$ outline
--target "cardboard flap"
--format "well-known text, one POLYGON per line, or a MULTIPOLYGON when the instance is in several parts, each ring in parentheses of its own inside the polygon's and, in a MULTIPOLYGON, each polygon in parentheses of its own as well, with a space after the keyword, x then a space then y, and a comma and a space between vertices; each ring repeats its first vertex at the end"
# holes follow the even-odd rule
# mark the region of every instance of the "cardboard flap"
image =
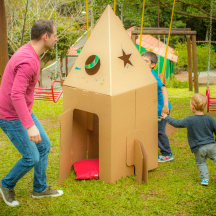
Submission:
POLYGON ((127 139, 127 149, 126 162, 128 166, 131 166, 135 164, 134 155, 134 140, 137 139, 141 141, 144 140, 144 130, 137 130, 135 131, 134 131, 128 134, 127 139))
POLYGON ((142 175, 142 179, 147 185, 148 181, 148 155, 145 147, 143 142, 139 140, 135 139, 136 142, 138 142, 141 148, 142 153, 143 157, 143 166, 142 175))
POLYGON ((70 175, 72 163, 72 147, 71 143, 72 137, 72 128, 73 120, 72 122, 73 116, 73 109, 70 109, 61 115, 60 124, 60 129, 61 133, 60 140, 60 158, 59 177, 58 184, 60 185, 66 179, 68 175, 70 175))
POLYGON ((143 168, 143 158, 141 146, 139 141, 135 139, 134 142, 134 157, 135 173, 137 177, 137 181, 140 185, 142 184, 143 168))

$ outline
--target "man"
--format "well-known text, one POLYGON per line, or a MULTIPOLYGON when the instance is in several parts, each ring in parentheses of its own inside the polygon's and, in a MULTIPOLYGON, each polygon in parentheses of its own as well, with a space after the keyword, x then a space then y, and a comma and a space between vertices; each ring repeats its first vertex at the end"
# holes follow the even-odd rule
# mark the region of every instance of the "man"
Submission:
POLYGON ((0 90, 0 126, 20 153, 22 157, 14 166, 5 177, 2 178, 0 182, 0 192, 6 204, 13 207, 18 206, 19 204, 15 197, 14 187, 21 178, 34 167, 33 198, 39 198, 49 196, 55 197, 63 195, 63 191, 53 189, 46 184, 46 170, 50 145, 50 141, 43 127, 32 111, 34 90, 40 73, 40 55, 44 52, 48 50, 54 49, 55 42, 57 41, 56 31, 52 21, 42 19, 35 22, 31 30, 31 41, 23 46, 15 52, 9 61, 5 69, 2 80, 0 90))

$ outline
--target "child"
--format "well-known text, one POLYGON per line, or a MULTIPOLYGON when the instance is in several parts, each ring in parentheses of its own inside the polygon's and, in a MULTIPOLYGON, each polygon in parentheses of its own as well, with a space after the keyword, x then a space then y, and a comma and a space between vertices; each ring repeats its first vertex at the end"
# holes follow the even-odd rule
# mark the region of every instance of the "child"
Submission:
POLYGON ((196 115, 187 117, 182 120, 177 120, 172 118, 166 114, 162 114, 162 118, 166 120, 170 124, 175 127, 180 128, 187 128, 187 132, 188 140, 191 150, 195 155, 195 162, 200 171, 201 175, 201 185, 208 185, 209 179, 209 175, 206 163, 206 158, 210 158, 216 165, 216 153, 215 142, 214 138, 213 133, 216 134, 216 123, 214 119, 209 115, 205 115, 203 111, 207 103, 207 99, 205 95, 197 93, 197 94, 193 95, 191 99, 191 106, 190 104, 191 111, 196 115))
MULTIPOLYGON (((159 78, 153 71, 158 59, 156 55, 152 52, 146 52, 142 54, 143 59, 147 64, 150 68, 152 73, 157 81, 158 91, 158 116, 160 117, 162 113, 169 114, 170 108, 171 110, 171 105, 168 99, 168 95, 167 90, 165 86, 159 78)), ((163 118, 162 120, 158 121, 158 145, 160 149, 161 154, 158 158, 158 162, 165 162, 174 160, 172 152, 170 147, 169 140, 165 132, 166 128, 166 122, 163 118)))

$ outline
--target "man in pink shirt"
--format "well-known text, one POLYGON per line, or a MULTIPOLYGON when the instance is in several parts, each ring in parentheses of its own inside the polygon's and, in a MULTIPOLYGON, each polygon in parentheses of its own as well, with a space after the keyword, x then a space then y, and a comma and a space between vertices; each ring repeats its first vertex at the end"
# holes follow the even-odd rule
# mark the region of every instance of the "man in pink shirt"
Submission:
POLYGON ((14 188, 19 179, 20 179, 29 171, 34 167, 33 198, 39 198, 49 196, 55 197, 63 195, 63 191, 53 189, 46 184, 46 170, 50 145, 50 141, 43 127, 32 111, 34 90, 40 73, 40 55, 47 50, 54 49, 55 42, 57 41, 56 30, 52 21, 48 20, 37 20, 34 24, 31 30, 31 41, 23 46, 15 52, 9 61, 5 69, 2 80, 0 90, 0 126, 20 153, 22 157, 14 166, 5 177, 2 178, 0 182, 0 192, 6 204, 13 207, 20 205, 15 196, 14 188))

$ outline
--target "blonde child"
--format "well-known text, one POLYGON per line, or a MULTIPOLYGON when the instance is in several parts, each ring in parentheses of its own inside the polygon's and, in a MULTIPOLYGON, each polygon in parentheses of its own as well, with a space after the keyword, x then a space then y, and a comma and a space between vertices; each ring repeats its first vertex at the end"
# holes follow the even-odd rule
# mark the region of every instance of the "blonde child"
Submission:
POLYGON ((199 93, 192 96, 190 106, 191 110, 195 115, 187 117, 182 120, 178 120, 172 118, 166 114, 162 114, 162 118, 166 120, 170 124, 175 127, 180 128, 187 128, 187 133, 189 145, 191 149, 192 153, 194 153, 195 157, 195 162, 201 174, 200 176, 202 185, 208 185, 209 179, 209 175, 206 163, 206 158, 210 158, 216 165, 216 156, 215 139, 213 133, 216 134, 216 123, 214 119, 209 115, 205 115, 204 112, 207 103, 207 99, 205 95, 199 93))

